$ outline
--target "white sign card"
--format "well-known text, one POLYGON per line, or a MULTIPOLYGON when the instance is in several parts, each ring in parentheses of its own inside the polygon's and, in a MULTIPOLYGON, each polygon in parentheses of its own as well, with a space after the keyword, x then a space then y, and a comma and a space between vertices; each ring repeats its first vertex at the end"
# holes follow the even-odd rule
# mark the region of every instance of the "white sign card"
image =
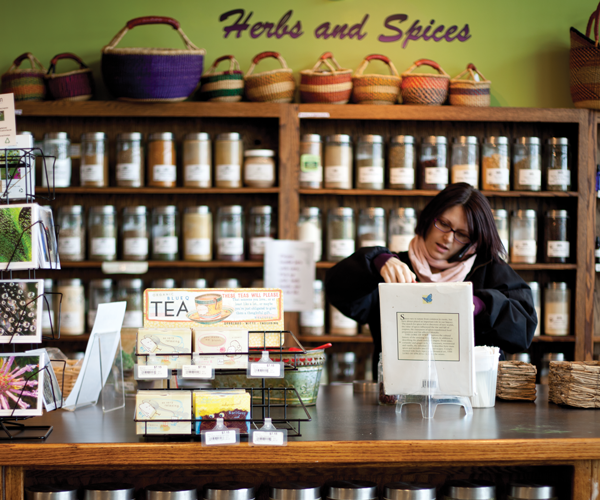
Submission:
POLYGON ((285 311, 292 312, 312 311, 314 293, 313 284, 315 277, 314 243, 303 241, 281 240, 268 240, 265 245, 264 268, 264 283, 267 288, 282 288, 285 298, 285 311))
POLYGON ((393 284, 381 283, 379 288, 381 312, 383 373, 386 394, 434 394, 454 396, 472 396, 474 391, 474 337, 472 283, 432 283, 393 284), (437 382, 432 380, 429 364, 429 334, 431 339, 437 382))
POLYGON ((11 94, 0 94, 0 148, 14 146, 16 146, 16 126, 15 115, 14 94, 10 93, 11 94))

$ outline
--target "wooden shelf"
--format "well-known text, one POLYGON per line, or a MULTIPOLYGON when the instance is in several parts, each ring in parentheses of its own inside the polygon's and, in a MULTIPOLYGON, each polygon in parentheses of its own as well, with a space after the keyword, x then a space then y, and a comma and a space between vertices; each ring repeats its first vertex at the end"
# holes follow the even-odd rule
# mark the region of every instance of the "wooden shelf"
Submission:
POLYGON ((556 343, 575 342, 575 335, 559 336, 542 335, 533 337, 533 342, 545 342, 556 343))
MULTIPOLYGON (((229 188, 187 188, 183 187, 167 188, 154 188, 150 187, 136 188, 111 187, 103 188, 76 187, 70 187, 66 188, 55 188, 56 195, 65 194, 77 194, 108 195, 115 194, 119 195, 130 194, 162 194, 166 195, 181 194, 206 195, 229 194, 278 194, 281 189, 277 187, 269 188, 239 188, 235 189, 229 188)), ((36 188, 36 193, 48 194, 47 188, 36 188)))
MULTIPOLYGON (((354 189, 299 189, 300 195, 314 195, 318 196, 323 195, 370 196, 396 196, 411 197, 409 196, 433 197, 437 195, 440 191, 430 190, 406 190, 392 189, 376 190, 354 189)), ((523 198, 553 198, 557 197, 566 198, 578 198, 578 193, 573 191, 565 192, 540 191, 538 192, 516 191, 507 191, 503 192, 482 190, 481 193, 488 197, 523 198)))
MULTIPOLYGON (((508 263, 514 270, 529 271, 552 270, 577 270, 577 264, 554 264, 546 263, 530 264, 512 263, 508 263)), ((333 267, 338 262, 330 262, 322 261, 316 263, 316 269, 328 269, 333 267)))
POLYGON ((347 336, 331 334, 326 334, 322 335, 298 335, 297 337, 300 342, 320 343, 322 344, 328 342, 335 343, 333 342, 342 343, 372 343, 372 337, 369 335, 364 335, 364 334, 352 336, 347 336))
MULTIPOLYGON (((149 268, 258 268, 263 267, 263 261, 243 261, 239 262, 219 261, 195 262, 197 261, 148 261, 149 268)), ((99 268, 102 266, 102 262, 96 261, 83 261, 79 262, 61 262, 61 268, 99 268)))

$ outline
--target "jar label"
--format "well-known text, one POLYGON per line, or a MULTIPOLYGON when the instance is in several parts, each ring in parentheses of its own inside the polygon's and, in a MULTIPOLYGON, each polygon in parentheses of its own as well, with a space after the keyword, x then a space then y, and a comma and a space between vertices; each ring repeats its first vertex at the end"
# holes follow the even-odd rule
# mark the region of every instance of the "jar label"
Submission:
POLYGON ((444 185, 448 183, 448 169, 444 167, 425 167, 425 183, 428 184, 444 184, 444 185))
POLYGON ((382 247, 386 247, 386 242, 383 240, 369 240, 365 239, 360 242, 361 247, 374 247, 378 246, 382 247))
POLYGON ((250 163, 246 162, 244 169, 244 181, 263 181, 270 182, 274 181, 274 167, 272 164, 250 163))
POLYGON ((206 182, 210 181, 210 165, 206 164, 189 164, 184 166, 184 179, 186 182, 191 181, 202 182, 206 182))
POLYGON ((359 176, 358 182, 362 184, 367 183, 384 183, 384 168, 381 166, 368 166, 366 167, 359 167, 359 176))
POLYGON ((305 311, 300 313, 300 326, 305 327, 324 327, 325 321, 325 314, 323 309, 316 309, 311 311, 305 311))
POLYGON ((537 187, 541 186, 541 170, 521 169, 519 172, 519 185, 537 187))
POLYGON ((112 255, 116 254, 116 238, 112 237, 102 237, 98 238, 91 238, 91 248, 90 253, 93 255, 98 255, 105 256, 112 255))
POLYGON ((566 241, 547 241, 547 251, 548 257, 557 257, 566 258, 570 257, 570 242, 566 241))
POLYGON ((509 170, 502 168, 491 168, 486 170, 486 184, 497 185, 505 185, 509 184, 509 170))
POLYGON ((218 253, 222 255, 244 255, 244 242, 243 238, 237 237, 226 237, 224 238, 219 238, 218 243, 218 253))
POLYGON ((394 252, 401 252, 408 251, 410 241, 414 238, 414 234, 412 235, 392 235, 390 239, 390 244, 389 249, 394 252))
POLYGON ((315 173, 321 170, 321 159, 319 155, 307 154, 302 154, 300 157, 300 167, 301 173, 315 173))
POLYGON ((140 164, 132 163, 119 163, 116 167, 116 181, 141 181, 140 173, 142 168, 140 164))
POLYGON ((126 311, 124 315, 123 326, 125 328, 138 328, 143 326, 143 311, 126 311))
POLYGON ((349 167, 341 166, 325 166, 325 181, 329 183, 330 182, 347 182, 350 176, 349 173, 349 167))
POLYGON ((343 314, 338 310, 332 307, 330 310, 331 313, 330 322, 332 328, 357 328, 357 322, 348 317, 343 314))
POLYGON ((155 237, 153 240, 153 254, 177 254, 178 250, 178 238, 175 236, 167 236, 165 237, 155 237))
POLYGON ((250 254, 255 255, 264 255, 266 242, 274 238, 268 237, 250 237, 250 254))
POLYGON ((596 263, 595 266, 595 270, 596 272, 600 272, 600 263, 596 263))
MULTIPOLYGON (((52 310, 48 311, 44 305, 44 309, 42 317, 42 329, 50 331, 52 328, 56 329, 56 325, 54 319, 54 311, 52 310)), ((50 299, 52 297, 50 296, 46 298, 50 299)))
POLYGON ((414 169, 410 168, 390 168, 390 183, 393 185, 414 185, 415 179, 415 173, 414 169))
POLYGON ((64 236, 58 238, 58 247, 59 255, 80 255, 82 252, 81 237, 70 237, 64 236))
POLYGON ((547 334, 568 334, 569 324, 569 314, 563 313, 546 313, 545 332, 547 334))
POLYGON ((600 249, 596 249, 594 253, 594 254, 596 258, 600 258, 600 249))
POLYGON ((56 159, 54 163, 54 171, 52 167, 51 159, 46 159, 45 172, 42 170, 42 186, 46 187, 54 185, 54 187, 69 187, 71 183, 71 158, 67 158, 63 159, 56 159))
POLYGON ((451 183, 465 182, 477 188, 478 186, 478 167, 475 165, 470 165, 453 165, 452 168, 451 183))
POLYGON ((321 166, 317 166, 319 167, 315 170, 305 171, 301 170, 299 177, 300 182, 314 182, 321 183, 323 180, 323 170, 321 166))
POLYGON ((93 165, 81 165, 80 170, 80 177, 81 183, 94 182, 104 182, 104 169, 103 165, 95 164, 93 165))
POLYGON ((334 257, 347 257, 355 252, 355 239, 330 239, 330 255, 334 257))
POLYGON ((141 256, 148 255, 149 243, 148 238, 144 237, 133 237, 124 239, 124 247, 123 252, 125 256, 133 255, 137 256, 141 256))
POLYGON ((560 170, 548 169, 548 185, 561 185, 570 186, 571 182, 571 174, 570 170, 560 170))
POLYGON ((176 165, 154 165, 152 170, 153 174, 153 182, 176 182, 176 165))
POLYGON ((241 166, 239 165, 226 164, 216 165, 216 181, 241 181, 241 166))
POLYGON ((185 242, 185 254, 188 255, 202 255, 200 256, 210 255, 211 251, 211 238, 187 238, 183 241, 185 242))
POLYGON ((537 254, 537 244, 536 240, 513 240, 512 247, 512 254, 516 256, 520 256, 535 257, 537 254))
POLYGON ((69 334, 70 333, 83 333, 85 329, 83 322, 83 317, 82 311, 66 311, 63 309, 60 314, 61 329, 70 330, 69 334))

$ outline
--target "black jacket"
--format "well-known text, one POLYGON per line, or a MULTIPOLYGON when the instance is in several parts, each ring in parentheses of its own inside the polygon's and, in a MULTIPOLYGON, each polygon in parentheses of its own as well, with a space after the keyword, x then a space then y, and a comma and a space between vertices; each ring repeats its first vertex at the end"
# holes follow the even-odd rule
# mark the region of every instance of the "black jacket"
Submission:
MULTIPOLYGON (((538 321, 530 288, 516 272, 506 263, 492 260, 484 261, 478 255, 473 266, 465 280, 473 283, 473 294, 481 299, 485 305, 486 309, 475 317, 475 345, 497 346, 508 353, 525 351, 531 343, 538 321)), ((378 255, 392 252, 382 247, 365 247, 337 264, 326 273, 326 292, 328 300, 344 314, 362 324, 369 324, 374 343, 375 355, 381 351, 381 329, 378 284, 385 282, 373 262, 378 255)), ((414 272, 407 252, 402 252, 396 255, 414 272)))

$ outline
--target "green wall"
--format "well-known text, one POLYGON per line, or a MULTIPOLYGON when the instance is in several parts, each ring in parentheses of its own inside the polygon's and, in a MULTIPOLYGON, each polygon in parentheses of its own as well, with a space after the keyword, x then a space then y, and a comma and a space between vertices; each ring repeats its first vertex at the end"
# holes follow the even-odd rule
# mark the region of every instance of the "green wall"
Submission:
MULTIPOLYGON (((427 58, 437 61, 451 76, 455 76, 472 61, 492 83, 492 104, 498 106, 535 107, 572 107, 569 89, 568 58, 570 26, 584 31, 589 16, 597 5, 591 0, 533 0, 425 0, 292 0, 288 1, 264 0, 104 0, 34 0, 30 2, 6 1, 2 8, 0 72, 4 73, 19 54, 30 50, 47 68, 51 58, 61 52, 74 52, 93 68, 99 90, 99 99, 108 97, 101 83, 100 66, 101 48, 132 18, 145 15, 165 15, 179 20, 184 31, 197 46, 207 49, 206 68, 219 56, 232 52, 239 61, 243 71, 247 70, 253 56, 262 51, 271 50, 280 52, 295 71, 310 68, 323 52, 331 50, 343 67, 356 69, 364 56, 370 53, 382 53, 391 58, 400 73, 418 59, 427 58), (397 27, 406 31, 416 19, 426 26, 434 19, 434 26, 469 25, 470 39, 464 42, 409 41, 405 49, 402 41, 387 43, 378 42, 379 35, 395 35, 383 23, 392 14, 405 14, 409 18, 397 27), (276 22, 289 10, 294 10, 288 27, 301 20, 303 35, 297 39, 260 36, 253 40, 246 30, 239 39, 233 33, 224 39, 223 28, 231 23, 237 15, 221 23, 218 16, 232 9, 243 9, 254 13, 249 23, 276 22), (367 13, 369 17, 362 32, 367 34, 363 39, 317 39, 313 32, 323 22, 352 25, 361 22, 367 13)), ((182 47, 177 33, 167 26, 141 26, 127 34, 119 46, 182 47)), ((71 63, 62 61, 58 66, 59 72, 73 69, 71 63)), ((258 70, 276 68, 275 61, 260 64, 258 70)), ((382 63, 372 64, 373 72, 385 72, 382 63)))

